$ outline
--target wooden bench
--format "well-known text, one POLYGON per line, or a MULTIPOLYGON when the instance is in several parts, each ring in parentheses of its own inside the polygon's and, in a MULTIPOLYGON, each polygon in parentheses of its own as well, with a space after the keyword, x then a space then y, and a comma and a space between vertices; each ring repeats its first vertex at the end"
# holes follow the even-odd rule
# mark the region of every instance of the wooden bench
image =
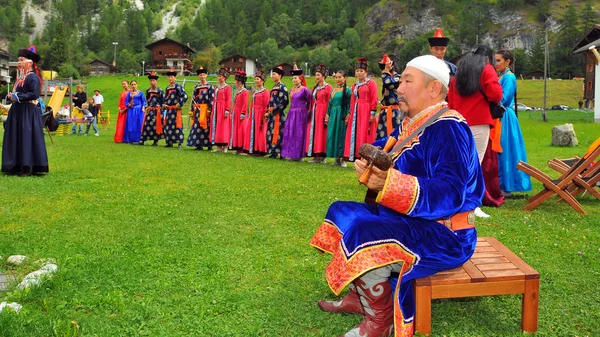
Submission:
POLYGON ((538 314, 539 273, 529 266, 520 258, 497 240, 491 237, 482 237, 478 239, 474 255, 463 266, 427 277, 414 280, 414 289, 416 305, 415 322, 415 330, 426 335, 431 334, 431 300, 436 299, 516 294, 522 294, 522 315, 521 330, 532 333, 537 330, 538 314))

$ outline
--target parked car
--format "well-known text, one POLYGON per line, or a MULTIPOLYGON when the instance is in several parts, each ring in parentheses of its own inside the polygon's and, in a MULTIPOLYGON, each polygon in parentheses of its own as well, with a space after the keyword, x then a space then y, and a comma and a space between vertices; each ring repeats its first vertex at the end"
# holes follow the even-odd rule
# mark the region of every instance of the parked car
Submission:
POLYGON ((521 103, 517 103, 517 111, 524 111, 529 112, 527 111, 532 111, 535 110, 531 107, 524 105, 526 104, 521 103))
POLYGON ((571 108, 569 106, 563 105, 555 105, 551 107, 550 110, 570 110, 571 108))

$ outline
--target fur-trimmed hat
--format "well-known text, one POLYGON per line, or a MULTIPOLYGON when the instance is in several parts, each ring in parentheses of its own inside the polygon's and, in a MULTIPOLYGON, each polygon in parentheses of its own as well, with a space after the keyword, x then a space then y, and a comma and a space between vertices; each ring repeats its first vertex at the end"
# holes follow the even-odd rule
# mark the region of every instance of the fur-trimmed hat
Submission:
POLYGON ((235 74, 235 80, 242 82, 246 82, 247 78, 247 74, 243 71, 237 71, 235 74))
POLYGON ((23 57, 28 59, 34 62, 34 63, 38 63, 39 62, 41 58, 36 52, 36 47, 32 44, 29 48, 25 49, 19 49, 18 53, 18 57, 23 57))
POLYGON ((166 76, 177 76, 177 72, 172 68, 171 67, 167 73, 166 71, 166 76))
POLYGON ((320 73, 325 77, 329 76, 329 71, 327 67, 321 64, 320 64, 315 67, 315 73, 318 72, 320 73))
POLYGON ((148 77, 149 80, 158 80, 159 77, 154 71, 150 73, 148 77))
POLYGON ((437 28, 434 34, 434 36, 428 39, 429 43, 429 45, 433 47, 436 46, 444 46, 444 47, 448 46, 449 42, 449 38, 445 37, 441 28, 437 28))
POLYGON ((266 81, 267 75, 266 73, 261 70, 257 70, 254 75, 254 77, 258 77, 264 82, 266 81))
POLYGON ((200 65, 196 71, 197 75, 202 74, 206 74, 209 72, 201 66, 200 65))
POLYGON ((221 67, 217 72, 217 75, 220 75, 226 78, 229 77, 230 73, 229 72, 226 68, 221 67))
POLYGON ((273 68, 272 67, 272 72, 274 72, 280 75, 280 76, 284 76, 284 71, 282 66, 278 66, 273 68))
POLYGON ((363 57, 359 57, 357 60, 355 67, 355 69, 364 69, 366 72, 368 69, 368 61, 367 59, 363 57))

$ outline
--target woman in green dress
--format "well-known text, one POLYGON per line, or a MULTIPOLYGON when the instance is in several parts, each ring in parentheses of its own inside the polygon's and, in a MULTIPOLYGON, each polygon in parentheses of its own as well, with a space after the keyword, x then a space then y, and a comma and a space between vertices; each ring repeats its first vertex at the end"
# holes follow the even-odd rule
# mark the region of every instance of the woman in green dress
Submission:
POLYGON ((349 113, 350 106, 351 92, 346 83, 346 73, 341 70, 336 73, 335 78, 337 87, 332 90, 327 114, 325 120, 328 125, 327 143, 326 147, 327 157, 335 158, 335 164, 346 168, 346 163, 343 158, 345 137, 347 125, 347 117, 349 113))

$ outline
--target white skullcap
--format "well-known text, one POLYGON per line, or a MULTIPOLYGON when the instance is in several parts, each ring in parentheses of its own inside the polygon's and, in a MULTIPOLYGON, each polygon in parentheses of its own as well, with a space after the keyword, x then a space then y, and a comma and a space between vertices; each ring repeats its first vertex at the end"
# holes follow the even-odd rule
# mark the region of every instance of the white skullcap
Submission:
POLYGON ((429 75, 435 79, 441 82, 443 86, 447 89, 449 84, 450 76, 450 70, 447 64, 443 61, 432 55, 423 55, 415 58, 408 62, 407 67, 412 67, 417 69, 429 75))

